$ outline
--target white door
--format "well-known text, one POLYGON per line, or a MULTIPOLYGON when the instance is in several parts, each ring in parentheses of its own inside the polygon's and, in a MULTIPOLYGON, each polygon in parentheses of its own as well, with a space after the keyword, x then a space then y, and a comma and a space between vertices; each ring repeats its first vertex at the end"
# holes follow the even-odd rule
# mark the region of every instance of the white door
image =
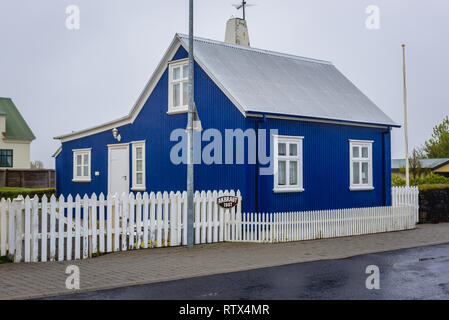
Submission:
POLYGON ((114 194, 116 193, 120 195, 123 193, 129 193, 129 145, 121 145, 119 146, 109 146, 109 165, 108 188, 110 193, 114 194))

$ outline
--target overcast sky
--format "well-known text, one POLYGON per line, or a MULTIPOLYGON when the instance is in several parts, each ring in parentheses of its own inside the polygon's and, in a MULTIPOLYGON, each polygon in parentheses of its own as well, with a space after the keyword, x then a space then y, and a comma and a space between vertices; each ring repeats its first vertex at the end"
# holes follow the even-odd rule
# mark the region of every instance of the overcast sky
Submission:
MULTIPOLYGON (((31 160, 43 160, 47 167, 55 167, 51 155, 60 145, 53 137, 106 122, 128 114, 176 32, 188 33, 188 0, 154 1, 150 0, 0 0, 0 96, 12 98, 37 137, 31 148, 31 160), (66 29, 66 7, 73 4, 80 8, 80 30, 66 29)), ((424 1, 420 0, 254 0, 248 2, 258 5, 247 9, 247 16, 251 46, 330 61, 398 124, 403 124, 402 58, 401 43, 407 43, 407 64, 410 148, 421 145, 430 135, 433 127, 449 114, 449 18, 449 1, 441 0, 424 1), (380 30, 366 29, 366 7, 374 4, 380 8, 380 30)), ((195 35, 223 41, 226 22, 232 15, 240 15, 231 4, 240 0, 195 0, 195 35)), ((403 129, 393 129, 392 154, 394 158, 404 156, 403 129)))

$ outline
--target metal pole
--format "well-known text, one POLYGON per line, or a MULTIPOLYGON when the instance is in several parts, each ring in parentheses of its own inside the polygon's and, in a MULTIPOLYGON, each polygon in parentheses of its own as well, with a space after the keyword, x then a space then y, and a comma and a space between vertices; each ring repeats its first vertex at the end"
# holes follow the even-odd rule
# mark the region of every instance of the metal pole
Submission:
POLYGON ((407 97, 406 76, 406 72, 405 51, 405 44, 402 44, 403 54, 403 72, 404 94, 404 122, 405 144, 405 158, 406 184, 407 188, 410 184, 409 177, 409 164, 408 143, 408 136, 407 115, 407 97))
POLYGON ((193 248, 194 242, 194 179, 193 154, 193 119, 194 89, 194 69, 193 46, 193 0, 189 0, 189 70, 188 93, 189 97, 188 112, 188 137, 187 182, 187 245, 189 248, 193 248))

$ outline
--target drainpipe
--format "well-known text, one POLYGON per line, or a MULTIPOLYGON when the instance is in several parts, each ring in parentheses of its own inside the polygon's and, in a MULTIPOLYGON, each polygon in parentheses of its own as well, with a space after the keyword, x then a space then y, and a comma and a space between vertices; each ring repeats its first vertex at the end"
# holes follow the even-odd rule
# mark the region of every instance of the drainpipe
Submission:
POLYGON ((257 143, 256 144, 256 155, 255 176, 255 212, 258 213, 259 211, 260 206, 259 202, 260 198, 259 196, 260 192, 259 168, 260 169, 258 156, 259 152, 259 124, 263 122, 264 124, 266 121, 266 114, 263 114, 263 118, 261 120, 257 118, 256 118, 255 122, 256 138, 257 143))
POLYGON ((382 132, 382 159, 383 157, 382 164, 382 174, 383 172, 382 179, 382 203, 384 207, 386 204, 387 191, 386 186, 386 173, 387 175, 386 168, 386 161, 389 159, 386 159, 386 148, 385 139, 386 135, 390 133, 391 132, 391 128, 392 127, 388 126, 388 131, 386 131, 382 132))

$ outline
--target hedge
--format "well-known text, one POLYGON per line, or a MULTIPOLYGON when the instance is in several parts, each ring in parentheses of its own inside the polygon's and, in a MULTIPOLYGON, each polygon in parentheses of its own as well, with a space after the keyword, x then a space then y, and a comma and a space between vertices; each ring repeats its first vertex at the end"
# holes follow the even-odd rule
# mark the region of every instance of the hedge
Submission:
MULTIPOLYGON (((445 177, 437 174, 432 173, 427 176, 423 178, 410 178, 410 184, 411 186, 432 185, 434 184, 439 185, 449 185, 449 177, 445 177)), ((405 180, 398 176, 394 174, 392 174, 392 185, 395 186, 405 186, 406 183, 405 180)))
POLYGON ((54 188, 43 188, 39 189, 21 188, 1 187, 0 190, 0 198, 11 199, 11 200, 18 197, 21 194, 24 198, 28 195, 31 199, 32 198, 36 195, 41 199, 45 194, 49 199, 52 195, 56 195, 56 189, 54 188))
POLYGON ((423 185, 418 185, 419 191, 436 190, 449 189, 449 184, 425 184, 423 185))

